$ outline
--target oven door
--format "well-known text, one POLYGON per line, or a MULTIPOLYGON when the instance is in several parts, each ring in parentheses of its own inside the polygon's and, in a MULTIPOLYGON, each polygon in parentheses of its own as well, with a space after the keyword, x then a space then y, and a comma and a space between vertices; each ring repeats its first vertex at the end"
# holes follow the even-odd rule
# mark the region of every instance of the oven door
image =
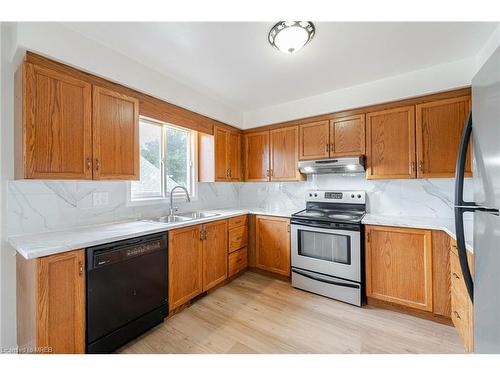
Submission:
POLYGON ((296 224, 292 224, 291 240, 292 242, 292 267, 298 268, 354 281, 361 282, 360 241, 360 231, 332 229, 308 226, 296 224))

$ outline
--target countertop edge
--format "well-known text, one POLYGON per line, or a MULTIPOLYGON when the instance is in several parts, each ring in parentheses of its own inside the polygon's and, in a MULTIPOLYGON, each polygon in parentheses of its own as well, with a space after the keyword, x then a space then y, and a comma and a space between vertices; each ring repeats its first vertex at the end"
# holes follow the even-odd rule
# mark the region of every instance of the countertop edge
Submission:
POLYGON ((264 210, 248 208, 240 209, 225 209, 203 210, 203 212, 210 212, 219 213, 218 216, 187 221, 176 223, 160 223, 146 220, 148 219, 126 221, 115 223, 105 223, 101 224, 62 230, 25 235, 15 235, 8 237, 8 243, 21 255, 28 260, 70 251, 82 249, 93 246, 124 240, 135 237, 163 232, 193 225, 197 225, 247 214, 252 214, 285 217, 290 217, 292 213, 282 212, 268 212, 264 210), (98 231, 114 226, 135 224, 133 223, 149 223, 152 228, 137 230, 126 234, 112 235, 104 237, 100 237, 93 240, 81 241, 74 243, 66 243, 62 241, 60 245, 49 246, 39 250, 24 246, 18 239, 35 236, 47 236, 52 235, 57 236, 57 234, 68 235, 68 232, 77 231, 93 230, 98 231))

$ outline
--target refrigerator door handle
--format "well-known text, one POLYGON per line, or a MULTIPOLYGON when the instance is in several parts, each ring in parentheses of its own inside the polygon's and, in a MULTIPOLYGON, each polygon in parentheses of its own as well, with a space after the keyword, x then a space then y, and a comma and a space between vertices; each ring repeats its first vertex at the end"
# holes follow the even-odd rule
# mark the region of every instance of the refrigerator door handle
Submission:
POLYGON ((472 130, 472 112, 469 113, 463 132, 456 165, 455 198, 455 223, 457 246, 460 264, 466 287, 471 300, 473 303, 473 282, 468 263, 467 252, 465 243, 465 239, 463 217, 463 212, 474 211, 477 206, 472 202, 464 202, 463 197, 465 170, 466 156, 472 130))

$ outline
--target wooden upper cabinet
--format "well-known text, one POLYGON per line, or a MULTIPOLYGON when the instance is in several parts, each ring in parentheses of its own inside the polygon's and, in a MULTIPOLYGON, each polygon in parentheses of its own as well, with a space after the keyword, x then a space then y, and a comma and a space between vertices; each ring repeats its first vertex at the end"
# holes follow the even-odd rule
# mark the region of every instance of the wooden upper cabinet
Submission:
POLYGON ((65 354, 85 354, 85 315, 86 311, 85 304, 85 250, 79 250, 45 257, 37 259, 35 319, 36 325, 36 347, 52 348, 52 353, 65 354))
POLYGON ((285 276, 290 276, 290 222, 288 218, 268 216, 256 216, 255 227, 256 232, 255 239, 255 267, 285 276))
POLYGON ((16 75, 16 178, 49 179, 92 179, 92 159, 91 84, 62 73, 28 63, 23 63, 16 75))
POLYGON ((270 135, 269 131, 264 131, 260 132, 250 133, 244 135, 245 161, 245 181, 269 181, 270 168, 269 163, 269 141, 270 135))
MULTIPOLYGON (((469 95, 460 97, 435 101, 416 105, 416 138, 418 169, 418 178, 449 177, 455 177, 456 160, 460 143, 463 128, 471 107, 471 99, 469 95)), ((470 146, 466 165, 466 176, 472 176, 471 155, 470 146)))
POLYGON ((202 225, 196 225, 183 228, 171 230, 168 235, 169 241, 168 251, 169 253, 168 261, 169 283, 169 310, 171 311, 189 301, 203 291, 203 245, 201 235, 202 225))
POLYGON ((199 133, 198 140, 199 182, 238 181, 242 181, 242 169, 241 134, 224 127, 214 125, 214 135, 199 133))
POLYGON ((300 179, 300 174, 298 168, 298 148, 299 143, 298 136, 298 126, 293 126, 291 127, 282 128, 270 131, 270 173, 271 181, 294 181, 300 179))
POLYGON ((228 137, 228 157, 229 179, 232 181, 242 181, 242 160, 241 144, 242 140, 241 138, 241 134, 234 132, 229 132, 228 137))
POLYGON ((299 160, 311 160, 329 158, 330 138, 329 120, 324 121, 321 121, 304 124, 299 125, 299 160))
POLYGON ((415 146, 415 120, 414 116, 415 106, 407 106, 381 111, 366 113, 366 140, 367 162, 367 170, 366 174, 368 179, 407 179, 416 177, 415 146))
POLYGON ((214 157, 215 169, 215 181, 225 181, 229 180, 229 169, 228 165, 229 155, 229 146, 228 141, 229 131, 224 128, 214 126, 214 137, 215 153, 214 157))
POLYGON ((365 227, 366 233, 366 290, 367 296, 418 309, 428 311, 433 311, 433 285, 432 262, 432 231, 408 228, 400 228, 370 225, 365 227))
POLYGON ((227 278, 228 266, 228 239, 227 220, 218 220, 220 221, 211 222, 203 225, 203 281, 203 292, 215 286, 227 278))
POLYGON ((93 86, 93 131, 94 179, 119 179, 136 180, 140 178, 139 165, 139 100, 104 88, 93 86))
POLYGON ((365 155, 365 114, 360 115, 338 118, 337 118, 330 121, 330 157, 365 155))

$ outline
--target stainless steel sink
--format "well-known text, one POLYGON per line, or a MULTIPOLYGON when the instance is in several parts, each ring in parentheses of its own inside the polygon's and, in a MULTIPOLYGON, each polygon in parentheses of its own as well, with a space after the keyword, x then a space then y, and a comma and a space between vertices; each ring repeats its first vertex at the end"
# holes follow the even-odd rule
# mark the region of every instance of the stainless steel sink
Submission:
POLYGON ((170 216, 165 216, 149 219, 152 221, 164 223, 168 223, 183 222, 193 220, 195 219, 189 217, 177 215, 172 215, 170 216))
POLYGON ((217 213, 199 212, 190 212, 186 213, 178 214, 178 216, 189 218, 189 220, 193 220, 197 219, 208 218, 213 217, 221 215, 217 213))

